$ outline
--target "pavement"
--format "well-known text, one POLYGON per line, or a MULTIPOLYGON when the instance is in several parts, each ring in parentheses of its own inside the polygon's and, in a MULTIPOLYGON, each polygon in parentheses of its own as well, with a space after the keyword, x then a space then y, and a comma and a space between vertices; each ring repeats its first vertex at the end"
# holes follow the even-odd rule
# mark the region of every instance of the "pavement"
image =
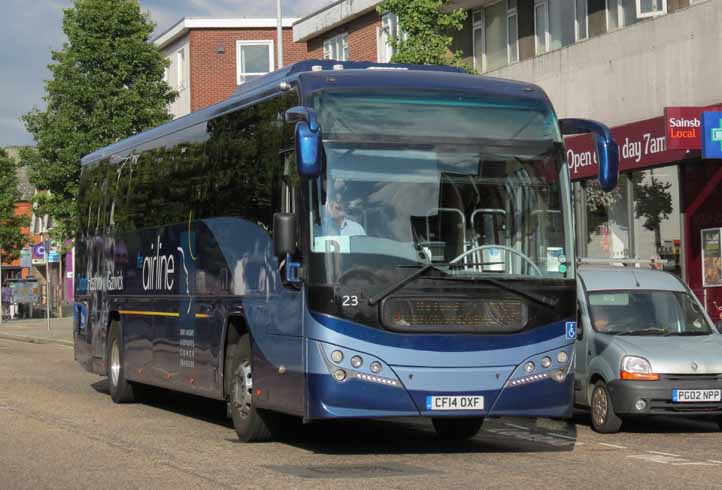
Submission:
POLYGON ((4 321, 0 325, 0 338, 3 339, 21 341, 40 344, 45 344, 49 343, 72 346, 73 344, 72 317, 64 318, 52 318, 50 324, 50 330, 48 330, 47 319, 16 320, 4 321))

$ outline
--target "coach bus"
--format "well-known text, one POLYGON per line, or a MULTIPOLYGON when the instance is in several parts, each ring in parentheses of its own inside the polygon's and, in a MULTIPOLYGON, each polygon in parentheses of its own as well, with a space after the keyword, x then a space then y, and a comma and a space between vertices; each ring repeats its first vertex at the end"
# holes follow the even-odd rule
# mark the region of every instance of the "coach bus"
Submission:
POLYGON ((242 84, 228 100, 96 151, 82 159, 76 251, 75 357, 87 370, 107 377, 113 402, 130 402, 149 385, 225 401, 239 439, 250 442, 278 436, 288 415, 307 422, 338 418, 429 417, 440 437, 460 439, 473 436, 487 417, 569 417, 572 410, 576 306, 572 198, 561 134, 592 132, 597 145, 602 189, 609 190, 616 184, 618 151, 606 127, 590 120, 558 119, 545 93, 535 85, 463 74, 456 68, 307 60, 242 84))

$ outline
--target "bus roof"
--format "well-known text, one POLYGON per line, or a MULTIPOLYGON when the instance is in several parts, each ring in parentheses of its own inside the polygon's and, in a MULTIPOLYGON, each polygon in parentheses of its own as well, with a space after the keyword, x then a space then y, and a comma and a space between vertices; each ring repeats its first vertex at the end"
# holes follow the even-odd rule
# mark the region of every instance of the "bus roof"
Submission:
POLYGON ((548 101, 545 93, 535 85, 503 79, 468 75, 461 68, 432 65, 386 64, 367 62, 342 62, 331 60, 304 60, 240 85, 228 99, 219 103, 109 145, 85 156, 81 161, 83 166, 132 149, 140 145, 202 122, 245 105, 250 101, 281 89, 281 82, 294 83, 301 78, 309 83, 309 90, 313 91, 327 86, 346 87, 390 88, 398 87, 423 89, 427 88, 469 90, 500 96, 509 95, 526 96, 534 99, 548 101))

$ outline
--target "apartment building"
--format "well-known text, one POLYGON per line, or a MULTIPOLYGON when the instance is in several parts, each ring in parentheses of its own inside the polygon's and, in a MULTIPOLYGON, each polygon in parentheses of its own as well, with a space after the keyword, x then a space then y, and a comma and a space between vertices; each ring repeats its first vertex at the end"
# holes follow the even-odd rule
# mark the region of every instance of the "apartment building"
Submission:
MULTIPOLYGON (((714 249, 714 239, 721 241, 720 235, 705 230, 722 228, 722 195, 716 190, 722 182, 722 160, 703 157, 700 147, 702 112, 722 111, 722 79, 719 75, 722 64, 722 0, 452 0, 448 6, 468 10, 464 30, 454 34, 453 50, 461 50, 465 58, 481 74, 536 83, 548 93, 560 117, 587 117, 609 124, 620 146, 621 172, 618 190, 606 195, 596 186, 597 165, 590 137, 567 138, 567 159, 575 190, 578 255, 609 258, 626 257, 667 259, 666 269, 683 277, 716 318, 719 314, 714 305, 722 303, 722 259, 714 249), (674 131, 681 119, 687 131, 674 131), (676 137, 691 130, 692 138, 676 137)), ((401 35, 394 15, 376 13, 380 0, 340 0, 299 20, 294 26, 294 40, 307 44, 309 56, 346 60, 388 61, 393 53, 387 42, 388 37, 401 35)))
POLYGON ((237 86, 253 78, 275 70, 283 65, 306 59, 306 45, 292 42, 292 25, 296 18, 286 18, 282 19, 283 33, 283 63, 279 63, 277 45, 277 20, 273 18, 184 18, 154 39, 169 63, 165 76, 166 80, 172 88, 178 91, 179 95, 170 108, 172 115, 176 118, 204 108, 228 98, 237 86))

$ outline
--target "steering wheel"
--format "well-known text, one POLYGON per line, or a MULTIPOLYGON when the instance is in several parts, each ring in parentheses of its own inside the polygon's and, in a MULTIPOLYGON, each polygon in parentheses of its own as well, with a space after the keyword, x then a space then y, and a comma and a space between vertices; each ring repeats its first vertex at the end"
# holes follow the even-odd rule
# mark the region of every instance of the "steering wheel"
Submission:
POLYGON ((356 279, 362 282, 366 282, 369 287, 380 283, 380 279, 377 274, 370 269, 365 267, 361 268, 357 267, 344 272, 337 279, 338 284, 347 284, 349 280, 356 279))
POLYGON ((535 271, 537 275, 542 276, 543 274, 539 267, 534 263, 530 257, 519 251, 510 247, 502 245, 481 245, 466 251, 449 262, 450 265, 458 263, 460 260, 474 252, 481 251, 487 249, 499 249, 504 250, 520 257, 531 266, 531 268, 535 271))

